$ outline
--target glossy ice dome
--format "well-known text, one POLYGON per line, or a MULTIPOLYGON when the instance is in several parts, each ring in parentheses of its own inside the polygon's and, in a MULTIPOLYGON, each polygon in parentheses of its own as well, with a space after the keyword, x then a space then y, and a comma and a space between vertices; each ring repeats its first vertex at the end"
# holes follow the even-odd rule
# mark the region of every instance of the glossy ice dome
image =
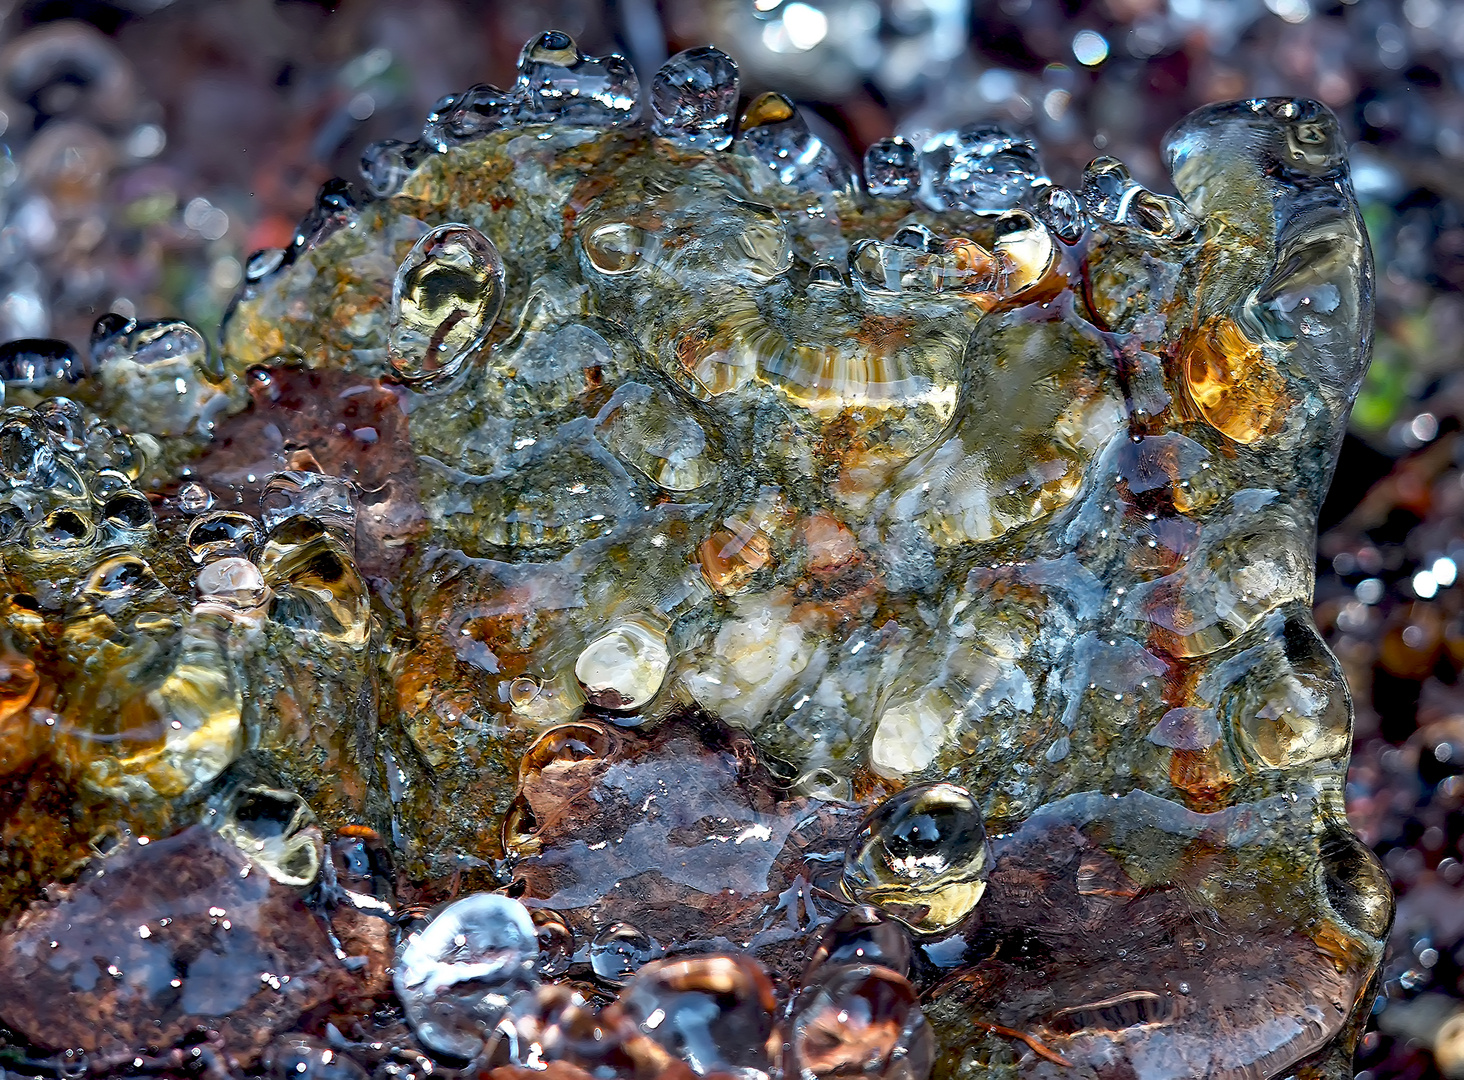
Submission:
MULTIPOLYGON (((406 878, 513 886, 572 972, 611 992, 664 954, 744 951, 791 983, 842 904, 879 904, 914 932, 929 1029, 899 971, 810 970, 796 1026, 798 1070, 837 1076, 866 1036, 882 1069, 930 1059, 940 1075, 1105 1075, 1114 1061, 1149 1077, 1319 1075, 1347 1060, 1391 911, 1385 878, 1344 823, 1341 786, 1351 737, 1348 691, 1310 616, 1314 520, 1370 346, 1370 263, 1334 118, 1315 103, 1266 99, 1207 108, 1170 133, 1166 153, 1179 197, 1147 192, 1113 159, 1094 161, 1077 193, 1051 186, 1030 141, 986 126, 870 149, 864 184, 783 97, 763 94, 732 124, 736 66, 707 49, 672 59, 641 101, 629 66, 549 33, 529 43, 514 88, 479 87, 439 105, 419 143, 378 146, 365 162, 373 199, 331 183, 288 251, 257 256, 223 333, 221 371, 176 331, 103 325, 87 377, 30 342, 18 351, 0 454, 9 481, 5 657, 17 705, 0 713, 5 772, 75 785, 83 812, 47 844, 6 848, 18 899, 60 871, 90 827, 173 828, 214 792, 242 785, 297 792, 328 833, 367 822, 388 838, 406 878), (828 1011, 848 995, 893 1011, 830 1043, 828 1011)), ((501 1016, 478 1011, 464 1040, 418 1034, 429 1048, 462 1057, 501 1016)), ((537 1004, 503 1023, 560 1031, 537 1004)))

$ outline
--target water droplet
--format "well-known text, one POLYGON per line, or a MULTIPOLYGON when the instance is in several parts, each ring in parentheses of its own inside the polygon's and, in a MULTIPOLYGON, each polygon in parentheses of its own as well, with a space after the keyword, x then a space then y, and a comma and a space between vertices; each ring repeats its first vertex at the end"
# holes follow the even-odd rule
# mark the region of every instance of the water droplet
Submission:
POLYGON ((1086 219, 1081 203, 1076 195, 1068 189, 1054 186, 1043 189, 1035 199, 1035 211, 1044 224, 1065 244, 1074 244, 1080 239, 1086 227, 1086 219))
POLYGON ((959 923, 976 905, 985 890, 990 858, 981 808, 967 790, 949 783, 914 784, 881 803, 869 815, 847 851, 844 872, 845 887, 856 900, 874 905, 923 933, 943 931, 959 923))
POLYGON ((503 264, 493 243, 476 229, 459 223, 437 226, 417 241, 399 268, 394 281, 388 335, 388 355, 395 372, 407 382, 422 383, 451 376, 485 340, 501 308, 505 289, 503 264))
POLYGON ((512 998, 534 990, 533 962, 537 954, 537 931, 525 907, 499 894, 479 893, 449 904, 420 932, 408 938, 400 949, 393 977, 394 988, 419 1039, 432 1051, 465 1061, 473 1057, 507 1012, 512 998))
POLYGON ((1042 281, 1056 262, 1056 247, 1048 230, 1030 214, 1024 211, 1012 211, 999 218, 995 225, 995 240, 992 253, 998 258, 1001 290, 1005 295, 1015 295, 1042 281))
POLYGON ((731 58, 716 48, 706 46, 685 50, 672 57, 656 72, 651 85, 652 131, 657 135, 686 148, 723 150, 730 145, 738 93, 738 68, 731 58))
POLYGON ((805 990, 797 999, 789 1033, 790 1074, 805 1080, 829 1080, 860 1077, 870 1080, 926 1080, 934 1061, 934 1040, 913 987, 898 973, 881 967, 857 966, 832 969, 825 983, 805 990))
POLYGON ((215 500, 211 492, 203 485, 197 482, 188 482, 181 486, 176 497, 176 503, 180 512, 189 516, 195 516, 206 512, 214 506, 215 500))
POLYGON ((649 249, 654 241, 640 227, 624 222, 611 222, 594 227, 583 239, 585 253, 596 270, 608 275, 619 275, 633 272, 641 268, 649 249))
POLYGON ((619 736, 605 725, 587 722, 579 722, 556 726, 543 733, 529 748, 520 761, 518 772, 520 785, 534 780, 557 763, 571 763, 610 756, 618 744, 619 736))
POLYGON ((918 190, 920 182, 919 160, 916 148, 901 136, 876 140, 865 152, 863 163, 866 188, 871 195, 892 198, 913 198, 918 190))
POLYGON ((538 956, 536 970, 542 978, 556 978, 566 973, 572 964, 575 948, 574 935, 565 922, 557 913, 547 909, 535 909, 531 914, 537 930, 538 956))
POLYGON ((64 554, 88 546, 93 542, 96 532, 95 523, 90 515, 68 508, 60 508, 50 512, 37 524, 31 527, 27 537, 28 544, 36 553, 64 554))
POLYGON ((123 533, 146 530, 154 524, 154 516, 150 502, 142 493, 132 488, 114 493, 102 504, 101 511, 104 524, 123 533))
POLYGON ((625 1049, 634 1059, 663 1060, 667 1054, 686 1063, 696 1075, 729 1074, 749 1080, 768 1076, 773 1070, 781 1040, 774 1019, 776 1001, 771 982, 758 964, 748 958, 728 956, 704 956, 695 958, 648 963, 638 971, 607 1014, 607 1021, 627 1021, 634 1031, 625 1040, 625 1049))
POLYGON ((1158 195, 1149 191, 1132 178, 1126 165, 1115 158, 1105 156, 1094 159, 1084 170, 1082 182, 1082 201, 1088 214, 1096 219, 1118 225, 1133 227, 1164 239, 1179 239, 1193 234, 1197 226, 1195 221, 1182 201, 1173 197, 1158 195))
POLYGON ((599 58, 581 55, 573 38, 561 31, 547 31, 529 40, 520 53, 515 91, 522 99, 521 119, 526 123, 557 122, 601 128, 632 123, 640 117, 639 82, 627 58, 615 53, 599 58))
POLYGON ((254 283, 262 280, 280 268, 285 263, 286 251, 282 248, 267 248, 256 251, 249 256, 246 264, 244 276, 247 283, 254 283))
POLYGON ((292 518, 300 517, 315 521, 347 543, 354 543, 356 524, 355 486, 351 481, 317 472, 291 470, 276 473, 271 476, 260 496, 261 520, 264 527, 272 532, 292 518))
POLYGON ((643 932, 628 923, 617 922, 603 928, 596 936, 590 946, 591 967, 598 978, 613 986, 621 985, 642 966, 662 955, 662 948, 643 932))
POLYGON ((378 198, 388 198, 400 192, 407 178, 431 152, 431 148, 417 142, 410 142, 394 139, 386 139, 370 144, 363 153, 360 164, 361 172, 369 191, 378 198))
POLYGON ((196 584, 197 591, 201 599, 221 603, 240 611, 257 607, 266 601, 269 592, 258 567, 247 559, 236 557, 225 557, 209 563, 199 572, 196 584))
POLYGON ((932 209, 940 211, 960 209, 976 212, 988 212, 1008 210, 1031 198, 1036 188, 1047 183, 1035 145, 1030 140, 991 124, 976 124, 957 130, 936 135, 925 144, 920 153, 921 199, 932 209))
POLYGON ((86 436, 84 419, 80 405, 71 399, 64 397, 49 397, 36 405, 35 414, 55 447, 73 455, 83 450, 86 436))
POLYGON ((94 568, 80 590, 81 599, 109 613, 117 613, 123 604, 140 595, 163 591, 163 586, 147 563, 137 555, 123 554, 106 559, 94 568))
POLYGON ((300 796, 293 792, 262 787, 248 787, 235 792, 227 801, 218 817, 220 835, 231 841, 248 857, 261 866, 272 879, 286 885, 303 888, 312 884, 319 873, 324 853, 324 842, 311 811, 300 796))
POLYGON ((28 338, 10 341, 0 345, 0 379, 6 387, 16 388, 39 389, 52 382, 77 383, 86 375, 84 363, 69 343, 60 340, 28 338))
POLYGON ((902 975, 909 974, 912 951, 908 932, 897 922, 887 919, 875 908, 866 904, 860 904, 841 915, 826 930, 808 960, 804 970, 803 981, 806 985, 828 974, 820 969, 848 965, 878 965, 902 975))
POLYGON ((422 133, 422 143, 440 153, 513 123, 517 100, 513 94, 488 84, 477 84, 460 94, 443 99, 428 117, 422 133))
POLYGON ((342 541, 313 519, 292 517, 273 532, 256 560, 266 583, 275 593, 269 612, 272 621, 319 634, 326 638, 349 646, 364 643, 370 631, 370 596, 352 557, 342 541))
POLYGON ((12 407, 4 410, 0 420, 0 472, 13 483, 21 482, 35 483, 51 466, 53 455, 45 429, 32 411, 21 407, 12 407))
POLYGON ((782 94, 764 93, 752 101, 739 119, 738 141, 740 150, 769 169, 779 183, 817 192, 830 192, 846 190, 853 186, 853 176, 838 154, 813 133, 793 102, 782 94))
POLYGON ((228 556, 248 556, 260 539, 258 524, 250 515, 234 511, 215 511, 197 518, 190 524, 186 537, 190 556, 196 564, 228 556))
POLYGON ((576 661, 575 673, 590 702, 600 708, 618 712, 634 712, 647 705, 660 689, 670 664, 670 656, 663 623, 652 615, 630 617, 610 627, 587 644, 576 661))

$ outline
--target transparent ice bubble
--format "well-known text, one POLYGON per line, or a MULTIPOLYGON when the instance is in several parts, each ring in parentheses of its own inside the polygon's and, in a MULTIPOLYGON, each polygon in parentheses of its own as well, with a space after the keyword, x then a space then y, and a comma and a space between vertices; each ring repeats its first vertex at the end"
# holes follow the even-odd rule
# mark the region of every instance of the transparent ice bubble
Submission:
POLYGON ((393 285, 388 332, 388 357, 396 373, 407 382, 426 383, 453 375, 486 338, 504 302, 504 266, 492 241, 469 225, 450 223, 434 228, 418 240, 399 267, 393 285))
POLYGON ((864 155, 863 164, 866 189, 871 195, 895 198, 913 198, 918 191, 920 183, 920 170, 917 149, 901 136, 879 139, 868 147, 864 155))
POLYGON ((789 1033, 789 1076, 804 1080, 825 1080, 858 1077, 868 1080, 926 1080, 933 1064, 934 1040, 913 986, 898 973, 876 965, 826 968, 826 982, 809 988, 797 999, 789 1033))
POLYGON ((1164 239, 1177 239, 1191 235, 1198 226, 1181 199, 1153 193, 1133 179, 1126 165, 1113 157, 1096 158, 1084 170, 1082 184, 1082 201, 1089 217, 1114 224, 1135 228, 1164 239))
POLYGON ((652 81, 650 95, 652 129, 655 134, 681 146, 693 149, 725 149, 731 144, 739 89, 737 66, 730 56, 711 46, 687 49, 670 58, 657 72, 652 81))
POLYGON ((1039 219, 1065 244, 1071 245, 1080 239, 1086 226, 1086 217, 1080 200, 1073 192, 1065 188, 1053 186, 1042 190, 1035 200, 1034 209, 1039 219))
POLYGON ((975 212, 1005 211, 1027 201, 1038 188, 1047 184, 1035 144, 1028 139, 995 125, 976 124, 933 136, 922 148, 919 156, 921 177, 920 198, 932 209, 939 211, 959 209, 975 212))
POLYGON ((250 515, 236 511, 213 511, 198 517, 191 523, 186 535, 186 544, 194 563, 201 563, 228 556, 248 556, 261 539, 257 521, 250 515))
POLYGON ((409 142, 396 139, 386 139, 370 144, 363 152, 360 164, 361 172, 369 191, 379 198, 390 197, 400 192, 408 176, 432 151, 431 147, 415 141, 409 142))
POLYGON ((844 886, 857 901, 871 904, 921 932, 939 932, 954 926, 974 909, 985 890, 991 857, 981 807, 966 789, 946 782, 908 786, 873 809, 845 853, 844 886))
POLYGON ((462 93, 444 98, 429 115, 423 129, 422 143, 439 153, 514 123, 518 100, 515 94, 487 84, 477 84, 462 93))
POLYGON ((641 967, 662 955, 662 949, 657 942, 635 926, 622 922, 616 922, 605 927, 597 933, 590 946, 590 960, 593 971, 600 980, 613 986, 620 986, 641 967))
POLYGON ((776 93, 764 93, 751 102, 740 118, 738 141, 743 152, 769 169, 780 183, 819 193, 847 190, 853 185, 853 176, 839 155, 813 132, 791 99, 776 93))
POLYGON ((195 481, 182 484, 177 494, 176 501, 179 511, 185 515, 192 516, 207 512, 215 505, 214 496, 204 485, 195 481))
POLYGON ((521 100, 521 119, 527 123, 561 122, 572 126, 611 127, 635 122, 640 116, 639 85, 634 69, 626 58, 618 54, 589 58, 580 52, 572 36, 553 29, 528 40, 520 54, 514 92, 521 100))
POLYGON ((825 977, 821 969, 847 965, 879 965, 906 976, 909 972, 912 952, 909 934, 898 922, 885 918, 873 905, 857 905, 838 917, 826 930, 808 960, 804 972, 804 983, 825 977))
POLYGON ((474 1057, 507 1015, 515 997, 532 993, 537 981, 532 968, 538 952, 536 927, 524 906, 500 894, 479 893, 449 904, 421 931, 409 937, 399 951, 393 978, 396 992, 416 1035, 431 1050, 463 1061, 474 1057))
POLYGON ((357 510, 354 483, 345 479, 316 472, 289 470, 272 474, 260 496, 261 521, 266 530, 272 531, 292 517, 303 517, 316 521, 343 539, 354 541, 357 510))
POLYGON ((6 387, 36 389, 53 382, 77 383, 85 376, 85 367, 81 359, 69 343, 59 340, 30 338, 10 341, 0 345, 0 380, 6 387))
POLYGON ((587 644, 576 660, 575 673, 591 703, 608 710, 623 712, 635 711, 648 704, 660 689, 669 668, 671 659, 664 624, 650 614, 629 617, 610 627, 587 644))
POLYGON ((313 814, 302 798, 294 792, 263 787, 246 787, 235 792, 227 799, 220 818, 219 833, 265 870, 272 879, 286 885, 302 888, 310 885, 318 877, 324 854, 324 841, 313 814))

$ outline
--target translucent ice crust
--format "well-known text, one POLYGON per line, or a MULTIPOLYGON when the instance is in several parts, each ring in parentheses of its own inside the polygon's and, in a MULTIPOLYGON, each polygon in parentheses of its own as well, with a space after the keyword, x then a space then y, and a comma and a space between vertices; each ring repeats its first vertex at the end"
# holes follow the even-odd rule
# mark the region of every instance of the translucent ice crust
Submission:
MULTIPOLYGON (((128 837, 203 820, 359 947, 366 995, 405 1008, 397 1038, 455 1064, 659 1075, 677 1068, 755 1076, 1328 1076, 1348 1061, 1392 912, 1387 880, 1342 814, 1352 708, 1338 666, 1310 620, 1315 517, 1370 347, 1371 265, 1334 117, 1315 102, 1263 99, 1202 109, 1170 133, 1165 149, 1178 197, 1147 191, 1114 159, 1095 160, 1076 192, 1052 185, 1030 140, 990 126, 874 145, 854 169, 777 94, 737 108, 736 64, 709 47, 675 56, 642 94, 623 59, 587 57, 553 31, 526 45, 513 88, 478 87, 439 103, 418 143, 376 146, 363 163, 370 195, 333 181, 288 248, 255 256, 215 354, 184 324, 103 319, 85 358, 57 342, 14 342, 0 353, 9 402, 0 432, 5 528, 0 754, 6 794, 8 905, 65 873, 101 828, 124 839, 124 868, 147 864, 128 837), (396 864, 395 887, 341 887, 337 865, 365 835, 396 864), (461 899, 423 930, 392 894, 444 897, 448 875, 461 899)), ((8 932, 17 980, 66 904, 121 904, 93 879, 8 932)), ((125 1057, 135 1012, 159 1007, 140 995, 84 998, 108 1033, 76 1044, 125 1057)), ((31 1000, 0 1017, 43 1050, 70 1046, 36 1018, 64 1003, 31 1000)), ((252 1026, 236 1053, 251 1068, 270 1034, 252 1026)), ((286 1038, 301 1008, 259 1022, 286 1038)))

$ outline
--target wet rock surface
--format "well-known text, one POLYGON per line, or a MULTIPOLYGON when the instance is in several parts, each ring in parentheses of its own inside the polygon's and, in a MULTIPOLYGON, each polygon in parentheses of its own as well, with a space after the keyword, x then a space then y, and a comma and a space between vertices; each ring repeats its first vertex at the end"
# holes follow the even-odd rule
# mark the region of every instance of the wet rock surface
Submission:
MULTIPOLYGON (((206 1031, 245 1069, 273 1041, 269 1067, 422 1073, 427 1066, 579 1075, 1022 1076, 1332 1076, 1351 1052, 1393 912, 1386 877, 1345 825, 1341 798, 1353 713, 1338 665, 1310 618, 1314 520, 1369 353, 1371 266, 1334 117, 1314 102, 1270 98, 1208 107, 1173 129, 1164 148, 1178 197, 1144 189, 1116 159, 1094 160, 1074 192, 1053 187, 1033 143, 1010 131, 970 126, 848 166, 786 98, 765 93, 732 118, 736 65, 706 51, 675 58, 653 84, 649 127, 633 70, 551 31, 529 41, 510 89, 480 86, 438 104, 418 144, 377 145, 363 163, 372 195, 330 182, 286 248, 253 258, 215 353, 187 324, 104 316, 92 338, 94 378, 29 360, 0 417, 4 589, 0 761, 13 791, 43 779, 77 804, 68 833, 15 809, 6 824, 13 954, 35 995, 0 1012, 33 1053, 80 1047, 104 1070, 206 1031), (95 822, 137 839, 57 901, 37 897, 91 856, 95 822), (158 1007, 155 967, 241 964, 158 1007), (173 952, 110 917, 173 918, 171 904, 191 908, 173 952), (256 938, 222 939, 231 905, 260 913, 256 938), (98 918, 67 953, 68 904, 98 918), (116 952, 114 986, 86 966, 100 946, 116 952), (146 873, 173 851, 188 873, 146 873)), ((11 359, 59 355, 28 342, 11 359)))

